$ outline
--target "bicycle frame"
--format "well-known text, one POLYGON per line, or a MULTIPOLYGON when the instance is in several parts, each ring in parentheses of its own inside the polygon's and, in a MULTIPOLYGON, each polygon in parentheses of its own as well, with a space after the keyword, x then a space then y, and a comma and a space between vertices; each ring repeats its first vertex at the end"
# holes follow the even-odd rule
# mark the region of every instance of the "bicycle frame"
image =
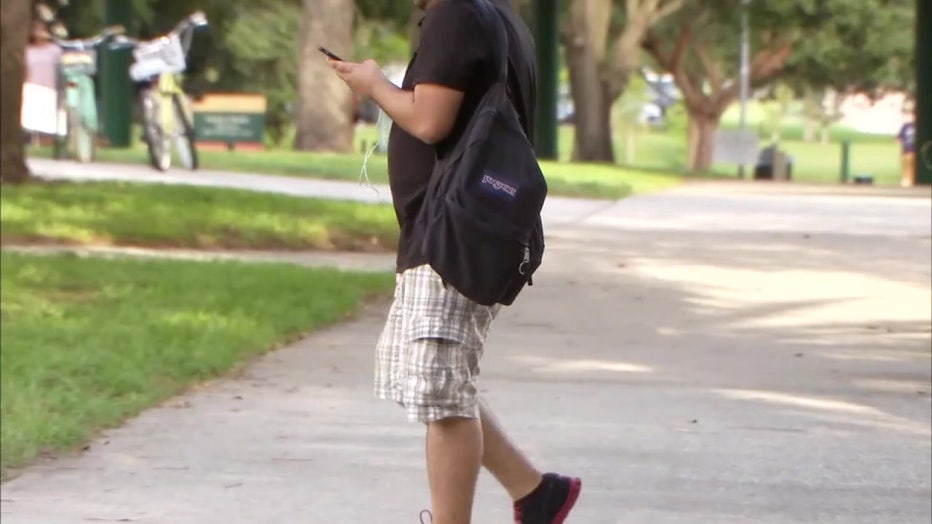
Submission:
POLYGON ((95 133, 99 130, 98 114, 95 93, 95 83, 94 76, 96 72, 94 53, 88 52, 73 51, 64 55, 60 68, 61 82, 63 95, 62 99, 67 109, 72 109, 80 116, 82 124, 95 133))
POLYGON ((141 42, 130 38, 121 38, 119 43, 129 43, 133 48, 134 62, 131 66, 129 73, 134 82, 143 84, 138 98, 142 112, 144 137, 148 146, 151 162, 156 169, 164 170, 170 168, 172 143, 184 166, 196 170, 197 159, 193 130, 193 112, 181 84, 182 75, 187 66, 186 58, 192 42, 194 30, 208 24, 203 12, 196 12, 187 17, 168 33, 153 40, 141 42))
MULTIPOLYGON (((177 94, 184 97, 185 93, 181 85, 181 75, 177 75, 172 73, 163 73, 158 76, 156 81, 153 83, 153 87, 160 97, 159 111, 158 118, 163 130, 169 134, 173 134, 177 132, 177 123, 173 112, 174 108, 171 102, 172 96, 177 94)), ((188 104, 182 104, 182 108, 187 118, 193 120, 193 115, 188 104)))
MULTIPOLYGON (((97 58, 96 49, 111 36, 122 33, 123 29, 119 26, 113 26, 106 29, 96 36, 85 40, 67 40, 53 36, 53 41, 64 51, 59 62, 59 100, 65 111, 66 118, 78 120, 75 122, 69 121, 67 126, 69 139, 73 129, 81 128, 81 132, 85 138, 83 142, 91 148, 90 154, 93 155, 93 142, 99 130, 98 110, 96 100, 94 76, 97 72, 96 62, 97 58)), ((61 136, 56 141, 55 156, 59 157, 61 136)))

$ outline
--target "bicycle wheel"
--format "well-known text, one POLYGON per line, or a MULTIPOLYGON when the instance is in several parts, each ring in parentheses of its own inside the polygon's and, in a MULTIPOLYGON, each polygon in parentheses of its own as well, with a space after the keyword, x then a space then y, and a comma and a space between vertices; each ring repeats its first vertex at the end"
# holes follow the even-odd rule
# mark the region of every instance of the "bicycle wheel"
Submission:
POLYGON ((198 167, 198 157, 196 148, 194 127, 184 104, 183 95, 175 94, 172 97, 175 120, 175 131, 173 135, 174 146, 178 156, 180 164, 185 168, 191 170, 196 170, 198 167))
POLYGON ((75 108, 68 111, 68 131, 70 146, 77 160, 83 163, 91 162, 95 158, 96 146, 94 133, 83 122, 79 113, 75 108))
POLYGON ((151 88, 141 91, 139 101, 141 108, 144 138, 146 142, 151 166, 159 171, 166 171, 171 166, 171 158, 170 141, 163 129, 159 118, 160 110, 158 96, 151 88))

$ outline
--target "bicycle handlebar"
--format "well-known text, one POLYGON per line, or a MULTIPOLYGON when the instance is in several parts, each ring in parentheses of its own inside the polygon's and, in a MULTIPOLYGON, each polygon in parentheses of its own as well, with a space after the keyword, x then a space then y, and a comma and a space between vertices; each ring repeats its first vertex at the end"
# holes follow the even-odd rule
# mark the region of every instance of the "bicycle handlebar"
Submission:
POLYGON ((53 42, 60 47, 67 50, 81 51, 98 47, 103 41, 112 36, 118 36, 123 34, 124 28, 118 24, 107 28, 97 35, 86 39, 75 39, 67 40, 52 36, 53 42))
POLYGON ((186 17, 172 29, 171 33, 179 34, 191 27, 197 27, 207 25, 207 19, 205 14, 201 11, 196 11, 186 17))
POLYGON ((134 47, 143 42, 139 40, 125 35, 121 35, 114 39, 114 44, 111 44, 111 47, 119 47, 124 44, 130 44, 134 47))
MULTIPOLYGON (((163 38, 176 34, 180 36, 184 35, 188 30, 207 25, 208 23, 206 16, 202 11, 196 11, 186 17, 167 33, 151 40, 141 40, 123 35, 119 36, 112 47, 117 47, 128 44, 134 47, 151 42, 154 42, 163 38)), ((190 42, 183 42, 186 51, 190 42)), ((190 38, 186 38, 185 40, 190 40, 190 38)))

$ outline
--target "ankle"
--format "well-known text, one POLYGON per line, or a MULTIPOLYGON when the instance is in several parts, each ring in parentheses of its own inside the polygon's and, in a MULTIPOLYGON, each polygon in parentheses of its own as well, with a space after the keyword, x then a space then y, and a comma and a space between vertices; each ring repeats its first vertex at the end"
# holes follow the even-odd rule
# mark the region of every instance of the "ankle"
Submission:
POLYGON ((514 502, 519 502, 529 497, 537 490, 541 487, 544 481, 543 473, 535 471, 526 477, 523 482, 506 488, 514 502))
POLYGON ((579 478, 573 478, 552 473, 545 473, 539 486, 526 496, 514 503, 514 510, 515 522, 523 524, 546 522, 563 522, 569 512, 575 504, 580 492, 581 482, 579 478))

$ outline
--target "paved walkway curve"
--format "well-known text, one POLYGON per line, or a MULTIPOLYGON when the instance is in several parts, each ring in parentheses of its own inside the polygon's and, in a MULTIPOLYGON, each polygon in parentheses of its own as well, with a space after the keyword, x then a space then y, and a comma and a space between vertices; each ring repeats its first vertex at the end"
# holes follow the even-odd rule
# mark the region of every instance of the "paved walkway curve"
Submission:
POLYGON ((258 251, 236 250, 209 251, 185 249, 173 249, 108 246, 27 245, 5 245, 2 250, 6 251, 38 255, 53 255, 67 253, 85 257, 148 258, 162 258, 203 261, 232 261, 286 263, 310 267, 331 267, 349 271, 360 271, 391 272, 395 267, 395 255, 386 253, 368 253, 307 251, 258 251))
MULTIPOLYGON (((547 259, 536 282, 494 327, 483 365, 482 389, 509 429, 543 468, 580 473, 586 485, 570 522, 588 524, 929 523, 932 480, 930 341, 932 258, 932 199, 888 196, 839 196, 830 191, 727 184, 686 186, 662 194, 631 198, 549 230, 547 259)), ((102 434, 85 453, 36 465, 2 487, 3 524, 65 524, 108 521, 178 524, 225 523, 413 523, 428 500, 423 462, 423 429, 404 422, 402 412, 371 398, 371 352, 388 304, 379 303, 350 320, 267 356, 239 374, 198 389, 102 434)), ((509 523, 508 500, 487 474, 482 474, 474 523, 509 523)))
MULTIPOLYGON (((368 186, 357 182, 221 171, 201 170, 194 172, 176 169, 165 172, 157 172, 147 166, 103 163, 84 164, 71 161, 31 158, 28 162, 33 174, 39 177, 54 180, 97 181, 126 181, 142 183, 160 183, 232 188, 296 196, 327 198, 377 204, 387 204, 391 202, 390 189, 385 185, 368 186)), ((610 201, 594 199, 555 197, 549 197, 542 214, 546 225, 555 226, 580 220, 611 205, 610 201)))

